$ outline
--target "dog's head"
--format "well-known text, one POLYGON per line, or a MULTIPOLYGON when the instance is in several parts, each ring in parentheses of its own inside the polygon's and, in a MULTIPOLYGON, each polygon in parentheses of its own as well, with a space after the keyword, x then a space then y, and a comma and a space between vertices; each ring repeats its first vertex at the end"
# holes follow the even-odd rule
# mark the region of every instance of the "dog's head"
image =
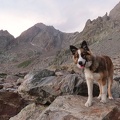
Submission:
POLYGON ((86 40, 85 42, 84 40, 81 44, 80 48, 76 48, 75 46, 70 45, 70 49, 73 55, 73 59, 75 63, 75 65, 76 63, 79 68, 90 67, 92 63, 92 55, 89 48, 88 47, 86 40))

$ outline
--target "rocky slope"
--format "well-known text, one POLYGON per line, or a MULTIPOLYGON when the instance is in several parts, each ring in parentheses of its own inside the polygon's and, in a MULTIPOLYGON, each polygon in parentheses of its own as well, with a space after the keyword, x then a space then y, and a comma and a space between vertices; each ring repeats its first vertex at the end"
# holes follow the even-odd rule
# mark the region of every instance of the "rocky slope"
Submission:
MULTIPOLYGON (((53 50, 60 50, 62 48, 68 47, 68 45, 73 41, 76 34, 70 33, 64 33, 58 30, 57 30, 52 26, 47 26, 42 23, 39 23, 37 24, 25 31, 17 38, 18 44, 18 46, 24 45, 25 43, 26 47, 26 48, 30 46, 27 46, 30 45, 35 49, 32 50, 37 49, 42 52, 42 51, 49 52, 53 50), (73 37, 72 40, 71 37, 72 37, 73 37)), ((24 46, 21 47, 24 48, 24 46)))
POLYGON ((0 54, 5 51, 11 49, 11 48, 13 45, 15 41, 15 39, 9 32, 5 30, 4 32, 4 30, 0 30, 0 54))
POLYGON ((15 39, 14 47, 8 51, 3 54, 1 54, 1 56, 0 60, 3 66, 2 65, 1 69, 4 68, 3 71, 4 71, 7 69, 8 72, 11 71, 11 68, 14 68, 13 73, 15 69, 15 71, 19 71, 23 70, 24 67, 25 69, 26 70, 35 69, 47 67, 54 59, 61 49, 67 49, 69 48, 69 44, 73 44, 73 43, 76 38, 78 34, 77 32, 75 33, 64 33, 58 30, 57 30, 52 26, 47 26, 41 23, 38 23, 22 33, 19 37, 15 39), (24 65, 24 62, 28 64, 24 66, 21 66, 22 62, 24 65), (28 66, 29 64, 29 67, 25 67, 28 66), (9 64, 6 64, 7 63, 9 64))
POLYGON ((112 57, 118 54, 119 54, 120 48, 119 46, 120 42, 120 35, 119 37, 120 26, 119 21, 120 23, 120 2, 110 11, 109 15, 107 12, 103 17, 98 17, 97 19, 91 20, 89 19, 86 23, 85 27, 81 33, 80 32, 75 42, 75 44, 79 46, 81 40, 87 40, 90 45, 92 44, 91 48, 94 50, 92 51, 98 54, 106 54, 112 57))

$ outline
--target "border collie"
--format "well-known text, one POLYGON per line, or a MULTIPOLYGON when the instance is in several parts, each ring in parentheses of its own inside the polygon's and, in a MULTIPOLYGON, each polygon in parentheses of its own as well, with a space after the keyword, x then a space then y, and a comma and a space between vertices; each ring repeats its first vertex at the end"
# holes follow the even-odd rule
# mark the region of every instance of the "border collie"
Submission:
POLYGON ((93 55, 88 46, 86 41, 83 41, 80 48, 76 48, 75 46, 70 45, 70 49, 73 55, 73 59, 75 64, 76 64, 78 68, 83 69, 84 69, 85 76, 87 84, 88 90, 88 99, 86 103, 85 104, 86 107, 88 107, 92 105, 92 101, 93 97, 92 93, 93 91, 93 80, 96 80, 98 83, 100 91, 98 98, 99 99, 101 99, 100 102, 105 103, 106 103, 107 99, 107 93, 108 91, 108 95, 109 99, 113 99, 111 92, 111 89, 113 81, 113 64, 111 60, 108 56, 97 56, 93 55), (108 85, 108 90, 107 88, 108 85))

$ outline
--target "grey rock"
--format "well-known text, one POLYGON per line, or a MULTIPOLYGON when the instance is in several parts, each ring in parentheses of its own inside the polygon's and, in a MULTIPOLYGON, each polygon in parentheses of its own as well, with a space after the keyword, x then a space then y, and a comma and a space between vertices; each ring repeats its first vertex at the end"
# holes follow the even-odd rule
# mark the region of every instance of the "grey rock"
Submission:
POLYGON ((120 82, 118 81, 113 81, 112 90, 112 94, 114 98, 120 98, 120 82))
MULTIPOLYGON (((30 96, 35 96, 38 103, 43 104, 48 104, 52 103, 52 102, 56 97, 60 95, 73 94, 78 94, 82 95, 87 96, 87 86, 84 78, 83 78, 78 74, 68 74, 61 76, 52 76, 46 77, 42 76, 41 78, 41 72, 34 72, 34 75, 33 73, 29 73, 29 74, 25 76, 25 79, 23 83, 19 86, 18 91, 24 97, 26 94, 30 96)), ((98 95, 99 93, 98 87, 95 83, 94 85, 94 96, 98 95)))

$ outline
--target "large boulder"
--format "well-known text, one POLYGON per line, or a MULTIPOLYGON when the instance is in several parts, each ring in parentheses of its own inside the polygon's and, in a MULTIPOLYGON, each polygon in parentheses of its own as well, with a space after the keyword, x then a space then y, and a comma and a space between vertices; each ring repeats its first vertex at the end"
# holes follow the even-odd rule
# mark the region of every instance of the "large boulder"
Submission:
MULTIPOLYGON (((48 104, 52 103, 52 102, 57 96, 62 95, 71 94, 82 95, 87 96, 87 86, 84 77, 83 77, 79 74, 66 74, 55 76, 54 72, 47 70, 43 70, 38 72, 33 72, 26 75, 24 79, 25 79, 23 83, 19 86, 18 90, 20 94, 24 97, 27 95, 31 96, 35 96, 36 102, 39 102, 41 104, 48 104), (42 74, 45 72, 45 75, 42 74)), ((97 96, 99 94, 99 90, 97 85, 95 83, 94 86, 94 96, 97 96)))
POLYGON ((98 102, 100 101, 96 98, 93 99, 93 106, 92 106, 88 108, 84 106, 85 103, 87 99, 87 97, 80 96, 74 95, 68 95, 64 96, 61 96, 57 97, 53 103, 47 108, 41 112, 41 107, 39 106, 39 112, 38 114, 38 110, 35 112, 38 107, 38 106, 32 105, 28 106, 30 107, 30 109, 27 109, 26 108, 24 109, 25 113, 22 114, 23 109, 17 116, 11 118, 10 120, 23 120, 24 117, 24 120, 33 120, 34 117, 34 120, 114 120, 112 119, 117 120, 120 118, 120 99, 110 100, 105 104, 98 102), (29 106, 33 106, 33 109, 31 109, 31 107, 29 106), (25 110, 25 109, 28 110, 26 112, 25 110), (28 113, 27 115, 25 114, 28 113), (32 112, 29 112, 30 111, 32 112))

